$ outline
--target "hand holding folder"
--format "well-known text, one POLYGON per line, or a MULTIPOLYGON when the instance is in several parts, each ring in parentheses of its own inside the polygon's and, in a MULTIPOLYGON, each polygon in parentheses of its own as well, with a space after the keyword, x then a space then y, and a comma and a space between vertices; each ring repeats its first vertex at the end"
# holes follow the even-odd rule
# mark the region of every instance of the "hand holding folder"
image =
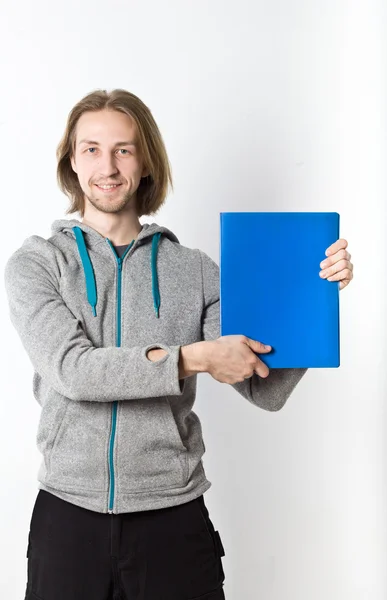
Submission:
POLYGON ((235 384, 251 377, 254 373, 265 379, 269 374, 269 369, 257 356, 257 354, 265 354, 271 351, 271 347, 250 339, 243 336, 231 335, 222 337, 214 341, 208 343, 212 344, 211 351, 207 353, 207 361, 206 372, 210 373, 213 378, 222 383, 235 384))

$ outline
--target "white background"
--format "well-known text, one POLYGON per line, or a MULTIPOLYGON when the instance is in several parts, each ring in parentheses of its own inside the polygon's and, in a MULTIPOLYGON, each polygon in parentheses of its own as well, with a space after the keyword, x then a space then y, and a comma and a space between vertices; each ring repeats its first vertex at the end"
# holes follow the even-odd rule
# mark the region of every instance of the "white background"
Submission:
MULTIPOLYGON (((205 466, 213 487, 205 496, 214 522, 221 532, 225 548, 226 591, 228 600, 385 600, 387 592, 386 571, 386 381, 384 372, 386 359, 386 206, 386 100, 384 74, 387 64, 382 41, 387 32, 385 8, 376 0, 275 0, 149 1, 18 2, 3 1, 1 8, 0 50, 2 91, 0 96, 1 234, 1 266, 31 233, 49 237, 51 221, 63 217, 68 200, 57 190, 55 150, 71 107, 91 89, 123 87, 139 95, 151 109, 163 134, 173 167, 175 190, 155 220, 173 230, 184 245, 201 248, 218 261, 219 211, 231 210, 338 211, 341 215, 341 235, 349 240, 356 274, 352 285, 341 293, 342 366, 336 370, 310 370, 281 412, 270 414, 252 406, 230 389, 203 375, 200 380, 196 409, 202 420, 206 444, 205 466)), ((8 319, 4 288, 0 288, 2 345, 1 406, 0 594, 8 600, 22 599, 24 593, 28 526, 37 488, 36 477, 40 459, 34 444, 40 409, 32 396, 32 367, 8 319)), ((303 276, 289 256, 289 266, 296 277, 303 276)))

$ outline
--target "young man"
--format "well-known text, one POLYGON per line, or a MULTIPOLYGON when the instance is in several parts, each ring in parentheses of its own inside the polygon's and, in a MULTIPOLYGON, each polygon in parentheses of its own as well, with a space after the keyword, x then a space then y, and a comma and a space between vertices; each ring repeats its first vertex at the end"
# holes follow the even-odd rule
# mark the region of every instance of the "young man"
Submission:
MULTIPOLYGON (((173 233, 157 224, 140 226, 139 217, 152 214, 163 204, 171 178, 166 151, 159 130, 149 110, 137 97, 121 89, 109 93, 100 90, 86 96, 71 110, 63 139, 58 148, 58 182, 71 201, 68 213, 78 212, 83 220, 55 220, 50 239, 31 235, 9 259, 4 273, 11 318, 34 367, 33 392, 42 409, 37 441, 44 458, 39 473, 40 488, 33 511, 29 535, 27 599, 60 600, 195 600, 219 600, 223 598, 222 544, 202 498, 210 486, 200 461, 204 452, 200 422, 193 410, 197 373, 206 372, 220 382, 229 383, 247 400, 268 411, 281 409, 306 369, 269 370, 257 355, 271 349, 242 336, 219 337, 219 274, 217 265, 203 252, 182 247, 173 233)), ((345 287, 352 278, 352 264, 343 239, 332 245, 320 275, 345 287)))

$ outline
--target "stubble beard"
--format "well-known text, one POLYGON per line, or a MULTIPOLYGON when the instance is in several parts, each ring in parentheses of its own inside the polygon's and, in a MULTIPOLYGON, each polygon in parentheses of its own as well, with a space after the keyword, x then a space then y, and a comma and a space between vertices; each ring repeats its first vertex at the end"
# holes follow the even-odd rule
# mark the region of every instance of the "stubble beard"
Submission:
POLYGON ((97 210, 104 213, 109 213, 109 214, 122 212, 131 202, 135 202, 135 195, 128 191, 124 196, 116 199, 102 198, 98 198, 91 196, 86 195, 87 198, 91 205, 97 210))

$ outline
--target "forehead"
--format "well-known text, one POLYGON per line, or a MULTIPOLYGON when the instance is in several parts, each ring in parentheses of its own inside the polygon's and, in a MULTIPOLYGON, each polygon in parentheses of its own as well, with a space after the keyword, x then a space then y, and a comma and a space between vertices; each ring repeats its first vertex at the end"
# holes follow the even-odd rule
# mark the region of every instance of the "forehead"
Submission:
POLYGON ((137 135, 137 128, 133 119, 126 114, 119 111, 106 109, 99 111, 89 111, 82 114, 78 121, 76 128, 76 144, 84 138, 95 140, 101 143, 117 143, 126 140, 136 139, 137 135))

